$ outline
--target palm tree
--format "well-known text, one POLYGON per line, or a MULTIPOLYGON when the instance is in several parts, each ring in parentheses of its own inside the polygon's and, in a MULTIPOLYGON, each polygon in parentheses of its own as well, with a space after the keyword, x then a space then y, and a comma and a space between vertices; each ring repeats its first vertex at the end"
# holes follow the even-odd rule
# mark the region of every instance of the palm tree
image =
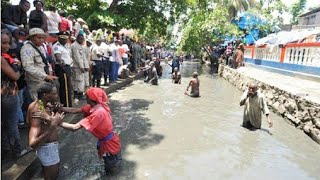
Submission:
POLYGON ((256 0, 223 0, 224 5, 227 7, 228 7, 229 15, 229 19, 231 19, 237 16, 238 14, 250 9, 251 8, 255 8, 257 4, 256 0))

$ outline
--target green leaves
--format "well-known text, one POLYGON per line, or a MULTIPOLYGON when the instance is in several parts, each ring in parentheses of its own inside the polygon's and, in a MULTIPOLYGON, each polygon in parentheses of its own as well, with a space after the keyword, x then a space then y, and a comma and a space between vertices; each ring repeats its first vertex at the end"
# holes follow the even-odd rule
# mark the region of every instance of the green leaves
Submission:
POLYGON ((291 6, 291 10, 290 11, 293 17, 292 16, 291 23, 294 24, 298 24, 299 16, 300 15, 302 14, 304 9, 306 5, 306 1, 308 0, 300 0, 296 3, 295 3, 291 6))

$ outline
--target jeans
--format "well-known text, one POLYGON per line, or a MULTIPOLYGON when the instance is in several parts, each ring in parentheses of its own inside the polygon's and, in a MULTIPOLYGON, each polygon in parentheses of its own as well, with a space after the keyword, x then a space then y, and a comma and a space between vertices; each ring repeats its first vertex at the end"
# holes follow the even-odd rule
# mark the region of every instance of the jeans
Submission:
POLYGON ((110 82, 116 81, 118 78, 119 63, 117 62, 110 62, 111 64, 111 70, 108 72, 110 72, 109 79, 110 82))
POLYGON ((20 123, 24 123, 24 115, 22 110, 23 100, 24 89, 22 89, 18 91, 18 122, 20 123))
POLYGON ((11 95, 7 96, 1 96, 1 112, 2 110, 1 117, 1 148, 4 150, 9 150, 12 148, 13 151, 18 153, 22 151, 22 147, 21 142, 20 135, 18 127, 18 123, 19 119, 18 114, 18 95, 11 95))

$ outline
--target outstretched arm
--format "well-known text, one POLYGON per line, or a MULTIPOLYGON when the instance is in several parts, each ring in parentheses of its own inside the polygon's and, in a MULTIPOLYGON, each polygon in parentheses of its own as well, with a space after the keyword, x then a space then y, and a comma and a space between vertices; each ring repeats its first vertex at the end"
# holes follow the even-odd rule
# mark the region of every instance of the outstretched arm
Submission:
POLYGON ((72 124, 64 122, 63 122, 59 125, 63 128, 71 131, 75 131, 80 129, 84 127, 79 123, 81 122, 75 123, 77 124, 72 124))

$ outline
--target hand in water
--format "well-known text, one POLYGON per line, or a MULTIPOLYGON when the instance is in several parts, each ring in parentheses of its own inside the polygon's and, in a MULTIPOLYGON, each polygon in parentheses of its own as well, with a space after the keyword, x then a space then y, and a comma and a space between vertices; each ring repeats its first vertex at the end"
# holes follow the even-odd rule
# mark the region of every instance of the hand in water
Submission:
POLYGON ((189 97, 189 95, 187 91, 186 92, 185 90, 184 95, 188 95, 189 97))
POLYGON ((269 129, 270 128, 274 125, 273 124, 272 121, 268 118, 269 129))

